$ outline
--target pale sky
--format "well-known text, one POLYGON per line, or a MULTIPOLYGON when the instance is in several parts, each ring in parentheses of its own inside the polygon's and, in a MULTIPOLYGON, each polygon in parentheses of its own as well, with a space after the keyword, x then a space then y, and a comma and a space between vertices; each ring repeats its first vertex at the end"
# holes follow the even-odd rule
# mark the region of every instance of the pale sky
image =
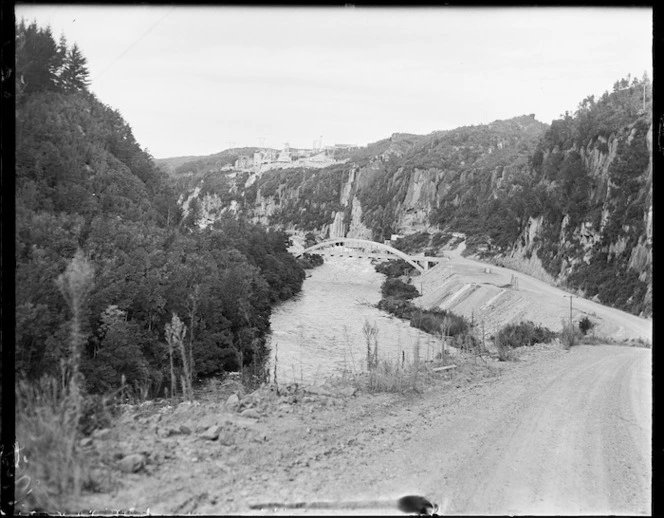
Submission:
POLYGON ((645 71, 652 79, 652 8, 505 8, 363 8, 183 6, 86 6, 82 5, 16 5, 16 18, 35 19, 40 26, 51 25, 56 42, 63 33, 71 46, 75 41, 88 61, 92 90, 102 102, 119 111, 132 128, 139 144, 157 158, 217 153, 229 147, 268 145, 280 149, 286 141, 293 147, 311 148, 314 140, 323 137, 323 145, 348 144, 366 145, 399 132, 422 134, 534 113, 537 119, 548 124, 567 110, 573 113, 582 99, 591 94, 599 96, 627 74, 641 78, 645 71))

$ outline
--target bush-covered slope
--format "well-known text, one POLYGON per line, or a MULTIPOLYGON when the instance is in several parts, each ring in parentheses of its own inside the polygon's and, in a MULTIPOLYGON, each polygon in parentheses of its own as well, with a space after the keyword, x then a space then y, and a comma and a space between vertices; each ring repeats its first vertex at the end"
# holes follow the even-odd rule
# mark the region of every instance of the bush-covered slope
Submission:
MULTIPOLYGON (((194 377, 207 377, 254 364, 265 354, 271 304, 299 292, 305 273, 287 250, 288 238, 280 231, 270 231, 234 218, 221 219, 202 232, 183 217, 170 181, 135 140, 130 127, 118 112, 99 102, 84 86, 63 88, 52 59, 30 60, 30 52, 45 48, 57 53, 57 45, 35 45, 34 39, 49 43, 50 33, 21 23, 17 40, 24 41, 24 63, 41 63, 49 73, 30 72, 16 107, 16 364, 18 376, 35 379, 46 373, 59 376, 60 363, 69 357, 71 310, 56 282, 79 249, 94 273, 91 288, 81 306, 80 330, 84 347, 80 366, 90 392, 105 392, 120 386, 123 377, 128 386, 161 396, 171 375, 164 327, 176 313, 188 328, 184 343, 193 350, 194 377)), ((176 357, 175 369, 178 381, 183 367, 176 357)))
POLYGON ((649 82, 625 79, 616 83, 611 94, 605 93, 597 102, 591 97, 584 100, 575 114, 554 122, 532 158, 534 191, 544 203, 531 205, 529 217, 540 218, 539 231, 527 251, 536 251, 547 271, 588 296, 634 313, 652 314, 652 125, 650 99, 646 97, 646 111, 643 110, 643 92, 649 90, 649 82))

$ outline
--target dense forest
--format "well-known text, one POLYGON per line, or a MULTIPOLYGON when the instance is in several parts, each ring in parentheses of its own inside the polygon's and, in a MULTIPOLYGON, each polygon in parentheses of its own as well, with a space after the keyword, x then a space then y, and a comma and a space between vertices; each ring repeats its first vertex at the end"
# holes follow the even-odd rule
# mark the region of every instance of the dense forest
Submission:
POLYGON ((168 381, 190 368, 194 380, 243 369, 259 375, 266 352, 271 305, 299 293, 305 275, 303 269, 287 250, 289 239, 283 232, 268 230, 236 217, 222 218, 202 231, 183 216, 173 184, 135 140, 130 127, 119 112, 101 103, 90 90, 86 59, 76 45, 69 46, 64 36, 57 44, 50 30, 22 20, 17 26, 16 53, 16 370, 18 379, 35 380, 46 374, 58 377, 67 358, 73 320, 78 321, 82 347, 79 367, 88 393, 105 393, 124 385, 154 396, 181 389, 168 381), (180 356, 168 352, 175 327, 187 354, 180 356))

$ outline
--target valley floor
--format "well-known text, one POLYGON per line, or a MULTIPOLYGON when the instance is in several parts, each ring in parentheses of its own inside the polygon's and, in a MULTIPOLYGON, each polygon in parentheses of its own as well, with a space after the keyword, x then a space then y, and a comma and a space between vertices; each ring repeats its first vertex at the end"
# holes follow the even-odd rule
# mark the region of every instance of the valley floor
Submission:
MULTIPOLYGON (((422 394, 404 395, 356 393, 349 386, 301 387, 265 387, 247 396, 239 386, 226 385, 203 393, 197 402, 169 406, 163 402, 128 407, 108 431, 98 433, 86 447, 99 468, 96 474, 100 491, 72 498, 66 508, 79 511, 167 514, 321 514, 321 510, 293 509, 251 509, 248 505, 275 502, 389 500, 407 494, 421 494, 440 504, 440 514, 650 514, 651 508, 652 349, 611 345, 577 346, 566 352, 558 342, 517 349, 519 361, 506 363, 459 354, 454 360, 459 368, 438 373, 422 394), (140 459, 136 471, 120 466, 128 458, 140 459), (239 406, 226 402, 231 392, 240 392, 239 406)), ((439 305, 486 323, 532 320, 558 331, 561 318, 569 318, 569 302, 565 292, 522 274, 464 258, 458 254, 412 282, 422 282, 424 296, 417 300, 425 306, 439 305), (513 274, 519 278, 518 289, 508 286, 513 274)), ((651 322, 589 301, 574 298, 575 322, 585 313, 597 324, 596 335, 650 341, 651 322)), ((324 511, 333 514, 394 514, 395 509, 383 508, 352 510, 339 508, 324 511)))

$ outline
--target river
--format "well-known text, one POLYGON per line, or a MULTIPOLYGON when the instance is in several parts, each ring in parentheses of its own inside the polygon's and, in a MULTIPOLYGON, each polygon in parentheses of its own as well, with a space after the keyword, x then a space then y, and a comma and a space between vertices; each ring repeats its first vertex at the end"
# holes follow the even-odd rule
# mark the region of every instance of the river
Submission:
POLYGON ((408 322, 392 316, 373 307, 381 298, 380 288, 385 276, 376 272, 368 259, 329 257, 322 266, 307 271, 308 277, 304 282, 302 291, 298 296, 275 307, 272 314, 271 358, 270 371, 273 377, 275 352, 277 356, 277 382, 321 383, 328 377, 339 374, 345 369, 356 373, 366 369, 366 343, 363 327, 365 322, 378 327, 378 357, 393 362, 400 361, 404 351, 407 361, 412 360, 414 345, 419 342, 421 360, 432 357, 436 342, 433 337, 410 326, 408 322))

